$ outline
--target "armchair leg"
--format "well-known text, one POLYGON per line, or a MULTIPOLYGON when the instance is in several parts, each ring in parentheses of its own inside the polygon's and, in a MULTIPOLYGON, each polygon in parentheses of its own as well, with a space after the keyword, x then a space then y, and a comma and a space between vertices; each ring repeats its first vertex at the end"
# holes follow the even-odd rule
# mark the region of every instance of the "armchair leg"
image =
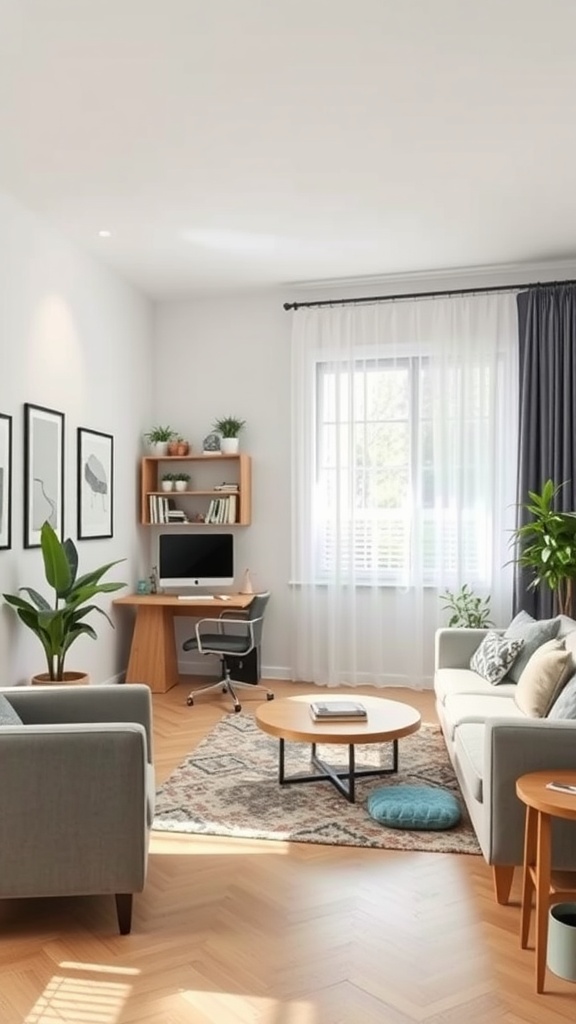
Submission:
POLYGON ((130 933, 131 928, 133 897, 132 893, 115 895, 116 907, 119 931, 122 936, 130 933))
POLYGON ((514 876, 514 866, 506 865, 493 865, 493 880, 496 898, 498 904, 507 904, 509 899, 514 876))

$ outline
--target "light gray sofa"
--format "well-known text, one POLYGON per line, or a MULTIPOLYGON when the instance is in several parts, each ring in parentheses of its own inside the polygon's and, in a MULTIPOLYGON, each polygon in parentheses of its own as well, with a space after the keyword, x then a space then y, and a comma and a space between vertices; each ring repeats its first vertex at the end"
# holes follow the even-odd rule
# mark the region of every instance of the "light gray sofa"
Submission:
MULTIPOLYGON (((508 902, 515 867, 523 864, 525 806, 516 797, 515 782, 519 776, 532 771, 562 768, 576 769, 576 720, 553 720, 546 718, 528 718, 517 706, 514 699, 517 684, 506 682, 493 686, 468 667, 472 655, 485 635, 486 630, 452 628, 438 630, 436 634, 434 683, 437 712, 450 758, 485 859, 492 866, 496 896, 499 903, 508 902)), ((576 824, 554 821, 553 826, 553 867, 560 870, 576 870, 576 824)), ((559 638, 576 629, 576 622, 562 615, 559 638)))
POLYGON ((134 685, 18 687, 0 691, 20 718, 23 724, 0 725, 0 762, 3 771, 0 792, 0 898, 103 894, 115 894, 119 929, 122 934, 130 932, 133 894, 142 890, 145 882, 149 832, 153 818, 155 788, 152 756, 151 695, 148 686, 134 685))

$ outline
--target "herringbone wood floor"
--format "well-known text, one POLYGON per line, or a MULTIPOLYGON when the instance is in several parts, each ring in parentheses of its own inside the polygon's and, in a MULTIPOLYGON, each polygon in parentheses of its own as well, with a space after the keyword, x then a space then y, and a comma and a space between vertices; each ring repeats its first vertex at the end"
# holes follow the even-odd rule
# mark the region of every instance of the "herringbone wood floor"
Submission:
MULTIPOLYGON (((576 1019, 576 987, 548 974, 546 995, 534 994, 533 952, 519 949, 519 878, 514 885, 512 906, 498 907, 493 898, 490 872, 481 857, 381 851, 158 834, 152 837, 147 889, 135 899, 133 931, 129 937, 118 936, 112 898, 12 901, 0 903, 0 1024, 269 1024, 565 1024, 576 1019)), ((188 687, 184 685, 154 697, 157 775, 160 782, 226 711, 226 699, 211 695, 191 709, 184 705, 188 687)), ((419 705, 425 720, 434 720, 432 694, 393 690, 386 694, 419 705)), ((279 696, 311 689, 279 682, 272 685, 279 696)))

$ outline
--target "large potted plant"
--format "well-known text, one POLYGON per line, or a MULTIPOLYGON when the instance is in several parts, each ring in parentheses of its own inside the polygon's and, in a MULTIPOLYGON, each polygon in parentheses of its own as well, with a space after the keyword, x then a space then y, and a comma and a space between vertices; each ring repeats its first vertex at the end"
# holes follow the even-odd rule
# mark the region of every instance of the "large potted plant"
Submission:
POLYGON ((554 602, 558 613, 571 616, 574 585, 576 574, 576 515, 564 512, 557 512, 554 508, 556 497, 564 485, 557 486, 548 478, 540 493, 528 491, 529 501, 520 506, 531 516, 529 521, 514 530, 511 541, 515 549, 514 561, 520 566, 528 570, 532 577, 528 585, 530 590, 542 585, 548 586, 554 595, 554 602))
POLYGON ((21 621, 38 637, 46 655, 47 672, 34 677, 34 681, 46 683, 77 681, 84 673, 65 672, 64 668, 66 656, 73 643, 83 634, 96 640, 97 635, 93 627, 84 620, 89 613, 97 612, 105 617, 113 627, 112 621, 103 609, 89 602, 97 595, 116 591, 127 585, 120 582, 100 583, 103 576, 123 559, 109 563, 78 577, 78 552, 71 538, 61 542, 50 524, 46 521, 41 528, 41 547, 46 581, 53 590, 52 603, 31 587, 21 587, 18 594, 3 594, 4 600, 15 609, 21 621), (27 593, 30 601, 18 595, 23 592, 27 593))
POLYGON ((217 431, 221 436, 220 451, 224 454, 234 454, 238 452, 239 446, 239 434, 245 425, 246 421, 235 417, 224 417, 216 420, 213 425, 213 429, 217 431))

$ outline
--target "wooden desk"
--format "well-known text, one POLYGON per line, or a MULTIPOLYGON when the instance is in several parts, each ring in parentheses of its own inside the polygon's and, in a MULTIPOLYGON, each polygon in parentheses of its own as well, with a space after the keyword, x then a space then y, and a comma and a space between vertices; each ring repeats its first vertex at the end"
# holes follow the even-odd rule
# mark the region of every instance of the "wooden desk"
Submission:
POLYGON ((165 692, 179 683, 178 663, 174 630, 174 617, 218 617, 222 611, 237 611, 247 608, 255 595, 232 594, 228 600, 180 600, 177 596, 165 594, 151 595, 134 594, 114 599, 113 605, 131 607, 137 610, 126 677, 126 683, 141 682, 147 684, 153 692, 165 692))
POLYGON ((535 934, 536 992, 543 993, 546 967, 548 928, 548 915, 550 906, 576 896, 576 872, 551 872, 551 817, 557 817, 576 821, 576 796, 547 789, 546 784, 552 780, 576 785, 576 770, 552 769, 532 773, 520 777, 516 783, 517 796, 526 804, 526 820, 521 917, 521 948, 527 948, 530 925, 533 890, 536 894, 536 927, 535 934))

